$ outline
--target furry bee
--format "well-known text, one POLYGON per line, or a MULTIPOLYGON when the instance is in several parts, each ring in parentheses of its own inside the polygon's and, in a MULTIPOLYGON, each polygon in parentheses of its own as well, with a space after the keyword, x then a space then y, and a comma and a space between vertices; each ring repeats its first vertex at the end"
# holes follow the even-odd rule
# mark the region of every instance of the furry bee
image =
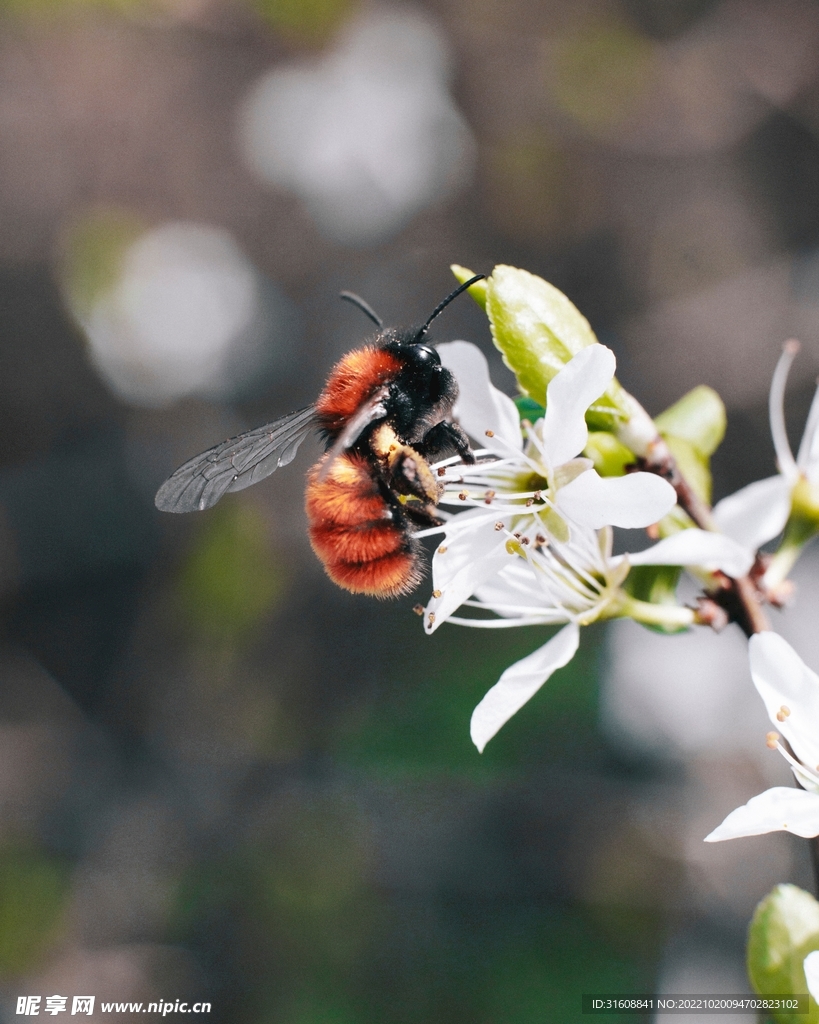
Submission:
POLYGON ((388 329, 365 301, 346 291, 340 296, 357 305, 379 328, 374 340, 348 353, 335 365, 316 403, 230 439, 187 461, 162 484, 155 498, 157 509, 179 513, 208 509, 227 492, 245 489, 292 461, 304 437, 315 428, 328 444, 324 455, 308 474, 305 502, 311 546, 332 580, 347 591, 383 598, 400 596, 413 590, 422 578, 421 547, 414 530, 439 524, 434 511, 443 489, 427 461, 453 451, 465 462, 475 462, 466 433, 450 419, 459 388, 451 372, 442 366, 437 351, 424 341, 431 323, 456 296, 485 275, 477 275, 445 297, 420 328, 388 329))

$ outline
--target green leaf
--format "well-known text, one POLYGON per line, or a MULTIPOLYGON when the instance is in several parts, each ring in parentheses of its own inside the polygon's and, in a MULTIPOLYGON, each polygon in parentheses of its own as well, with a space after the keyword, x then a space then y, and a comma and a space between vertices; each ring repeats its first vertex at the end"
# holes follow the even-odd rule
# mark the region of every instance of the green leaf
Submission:
POLYGON ((520 389, 538 402, 544 402, 547 384, 575 354, 589 345, 597 343, 597 339, 587 320, 561 291, 541 278, 512 266, 498 265, 487 282, 487 308, 494 340, 508 366, 515 373, 520 389))
POLYGON ((514 401, 518 410, 521 420, 527 420, 532 423, 535 423, 545 415, 545 410, 544 406, 525 395, 515 396, 514 401))
MULTIPOLYGON (((484 279, 477 282, 467 290, 469 295, 485 310, 487 303, 487 281, 484 279)), ((450 268, 459 283, 463 284, 470 279, 475 276, 475 272, 454 263, 450 268)))
POLYGON ((672 453, 683 476, 700 499, 710 504, 712 483, 709 457, 701 452, 698 448, 683 438, 671 435, 663 435, 672 453))
POLYGON ((724 405, 716 391, 704 385, 700 385, 689 392, 654 419, 662 436, 684 439, 705 457, 711 456, 723 439, 726 427, 726 413, 724 405))
POLYGON ((620 476, 625 475, 627 466, 635 465, 636 458, 633 452, 619 441, 613 434, 603 431, 595 431, 589 433, 586 447, 583 454, 592 460, 595 470, 602 476, 620 476))
MULTIPOLYGON (((810 952, 819 948, 819 905, 812 895, 794 885, 780 883, 758 904, 750 925, 747 950, 747 965, 749 977, 754 990, 761 995, 793 995, 807 993, 807 987, 803 966, 804 957, 810 952)), ((787 1011, 776 1011, 771 1014, 777 1024, 819 1024, 819 1008, 811 998, 810 1013, 800 1014, 787 1011)))

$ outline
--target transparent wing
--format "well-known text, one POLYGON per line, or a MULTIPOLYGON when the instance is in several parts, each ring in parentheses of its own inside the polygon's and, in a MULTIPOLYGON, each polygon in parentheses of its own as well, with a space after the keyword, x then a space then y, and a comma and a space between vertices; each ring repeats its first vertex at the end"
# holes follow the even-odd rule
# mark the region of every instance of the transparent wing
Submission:
POLYGON ((160 487, 155 498, 156 507, 163 511, 181 513, 207 509, 215 504, 227 491, 238 491, 258 482, 293 460, 300 444, 316 423, 314 406, 309 406, 223 442, 190 460, 176 470, 160 487))

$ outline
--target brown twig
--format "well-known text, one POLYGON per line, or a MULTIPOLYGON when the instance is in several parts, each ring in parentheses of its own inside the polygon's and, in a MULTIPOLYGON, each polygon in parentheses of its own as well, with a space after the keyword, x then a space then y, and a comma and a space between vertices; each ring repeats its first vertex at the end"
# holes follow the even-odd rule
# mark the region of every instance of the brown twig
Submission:
MULTIPOLYGON (((695 493, 680 471, 673 455, 665 441, 659 437, 652 446, 649 456, 640 460, 640 468, 657 474, 669 481, 676 491, 679 505, 701 529, 712 530, 716 528, 710 506, 695 493)), ((769 623, 762 607, 763 595, 751 574, 736 579, 720 574, 725 583, 712 596, 716 602, 725 608, 732 620, 736 622, 748 636, 769 629, 769 623)))

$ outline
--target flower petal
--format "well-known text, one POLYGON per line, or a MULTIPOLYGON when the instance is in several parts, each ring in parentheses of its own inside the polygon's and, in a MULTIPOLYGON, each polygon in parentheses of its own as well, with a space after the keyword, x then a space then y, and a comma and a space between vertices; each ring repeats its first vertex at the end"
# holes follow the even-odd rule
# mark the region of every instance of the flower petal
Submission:
POLYGON ((815 1001, 819 1001, 819 950, 814 950, 806 956, 803 962, 803 968, 809 993, 815 1001))
POLYGON ((816 476, 819 469, 819 387, 817 387, 811 405, 797 456, 797 464, 800 470, 808 476, 812 483, 816 483, 816 476))
POLYGON ((563 628, 543 646, 505 671, 498 682, 487 693, 472 713, 470 730, 472 740, 481 753, 486 744, 509 719, 528 701, 556 670, 566 665, 573 657, 579 645, 579 627, 574 622, 563 628))
POLYGON ((595 344, 581 350, 565 365, 549 383, 546 396, 546 412, 542 429, 542 441, 548 463, 553 468, 569 460, 580 453, 585 446, 588 435, 585 419, 586 412, 590 405, 606 391, 614 375, 616 361, 613 352, 603 345, 595 344))
POLYGON ((662 518, 676 503, 676 492, 668 482, 655 474, 639 472, 620 477, 600 477, 594 469, 583 473, 558 491, 556 503, 559 509, 578 524, 597 529, 610 525, 626 528, 638 528, 648 526, 662 518))
POLYGON ((753 635, 749 642, 750 667, 754 683, 764 702, 774 727, 785 736, 799 759, 812 769, 819 767, 819 677, 805 665, 796 653, 782 637, 772 631, 753 635), (783 713, 783 706, 789 713, 783 713))
MULTIPOLYGON (((490 380, 487 360, 477 346, 465 341, 454 341, 438 345, 437 350, 441 358, 442 365, 453 373, 459 385, 459 393, 454 412, 459 423, 483 448, 494 449, 492 441, 485 436, 488 430, 519 451, 523 445, 518 411, 513 400, 493 386, 490 380)), ((509 455, 507 446, 499 446, 497 450, 502 455, 509 455)))
POLYGON ((734 578, 744 576, 751 568, 753 557, 749 551, 724 535, 692 528, 680 532, 662 540, 645 551, 627 555, 631 565, 677 565, 703 568, 708 571, 722 571, 734 578))
POLYGON ((713 511, 716 524, 723 533, 754 552, 763 544, 775 537, 783 530, 789 514, 791 486, 781 474, 752 483, 718 502, 713 511))
MULTIPOLYGON (((433 596, 426 607, 425 630, 430 635, 484 582, 505 566, 513 556, 506 550, 506 536, 495 531, 493 521, 486 522, 470 527, 466 521, 473 513, 467 512, 456 517, 445 535, 445 539, 433 557, 432 569, 434 593, 441 592, 439 597, 433 596)), ((474 513, 480 516, 485 510, 475 508, 474 513)))
POLYGON ((779 830, 789 831, 804 838, 816 836, 819 832, 819 796, 797 788, 775 787, 754 797, 744 805, 732 811, 720 825, 705 838, 705 842, 715 842, 739 837, 757 835, 779 830))

